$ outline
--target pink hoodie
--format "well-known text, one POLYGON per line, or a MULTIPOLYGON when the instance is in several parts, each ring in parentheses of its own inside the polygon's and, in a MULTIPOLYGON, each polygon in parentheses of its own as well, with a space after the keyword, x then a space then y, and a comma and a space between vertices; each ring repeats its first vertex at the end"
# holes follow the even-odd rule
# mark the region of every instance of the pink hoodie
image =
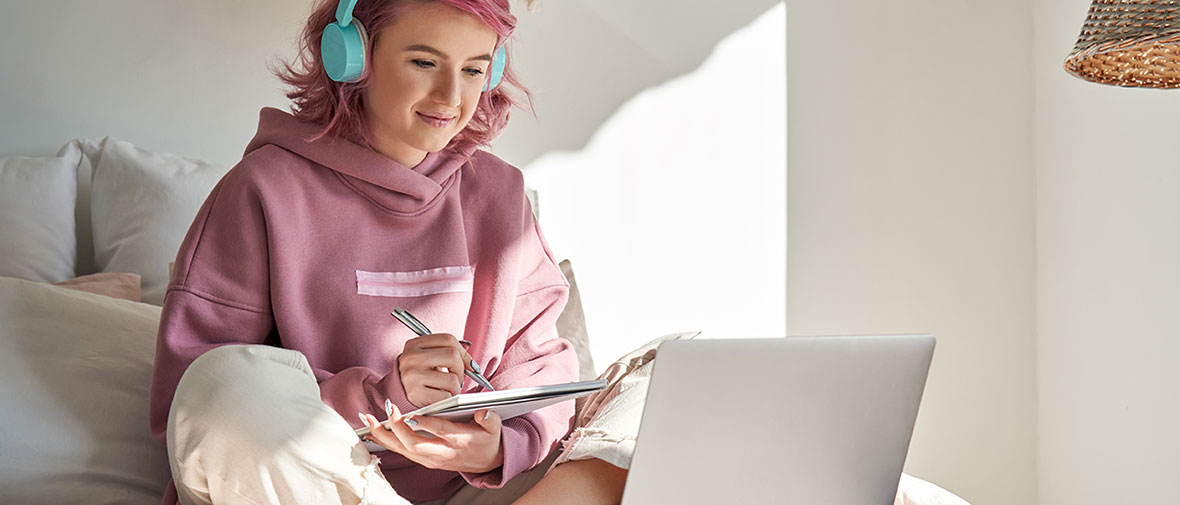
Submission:
MULTIPOLYGON (((364 147, 334 137, 305 142, 319 130, 278 109, 263 108, 258 131, 240 162, 212 189, 180 248, 161 317, 151 395, 150 424, 155 438, 164 441, 169 408, 181 374, 198 355, 220 345, 238 343, 278 345, 303 352, 314 369, 323 400, 357 428, 361 425, 356 412, 381 413, 387 396, 404 412, 413 410, 401 383, 396 362, 406 340, 416 336, 389 314, 396 305, 409 310, 434 331, 452 333, 473 343, 469 350, 497 390, 578 380, 578 365, 572 346, 555 336, 554 325, 568 296, 568 287, 530 211, 519 170, 483 151, 431 153, 412 170, 364 147)), ((415 501, 438 499, 456 490, 464 480, 479 487, 497 487, 541 461, 571 425, 572 401, 503 422, 504 466, 487 474, 464 474, 424 468, 392 452, 381 457, 385 477, 401 495, 415 501)))

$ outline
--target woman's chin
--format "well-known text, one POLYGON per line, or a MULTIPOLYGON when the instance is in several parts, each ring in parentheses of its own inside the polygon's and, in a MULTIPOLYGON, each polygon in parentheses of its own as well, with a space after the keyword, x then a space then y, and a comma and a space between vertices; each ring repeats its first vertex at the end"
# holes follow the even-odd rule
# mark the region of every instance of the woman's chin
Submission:
POLYGON ((450 137, 432 139, 420 143, 416 147, 427 152, 437 152, 446 148, 450 143, 454 136, 448 136, 450 137))

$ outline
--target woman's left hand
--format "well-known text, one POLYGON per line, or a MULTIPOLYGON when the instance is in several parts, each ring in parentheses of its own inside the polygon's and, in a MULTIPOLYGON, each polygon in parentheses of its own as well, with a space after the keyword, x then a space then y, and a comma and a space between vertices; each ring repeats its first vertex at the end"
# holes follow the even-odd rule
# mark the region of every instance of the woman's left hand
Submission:
POLYGON ((382 446, 428 468, 471 473, 485 473, 503 465, 503 452, 501 442, 501 418, 493 411, 480 410, 475 413, 474 421, 467 423, 458 423, 428 416, 421 416, 405 420, 395 407, 389 419, 392 431, 383 427, 375 417, 369 414, 363 414, 366 423, 371 429, 370 439, 382 446))

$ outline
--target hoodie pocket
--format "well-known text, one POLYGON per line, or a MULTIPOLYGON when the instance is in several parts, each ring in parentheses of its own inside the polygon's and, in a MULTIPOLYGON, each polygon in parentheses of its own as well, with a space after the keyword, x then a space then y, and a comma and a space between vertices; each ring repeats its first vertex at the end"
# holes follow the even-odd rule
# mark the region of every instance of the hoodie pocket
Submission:
POLYGON ((357 293, 363 295, 389 297, 408 297, 423 296, 442 293, 467 292, 472 290, 474 275, 472 266, 450 266, 418 271, 398 272, 372 272, 357 270, 357 293))

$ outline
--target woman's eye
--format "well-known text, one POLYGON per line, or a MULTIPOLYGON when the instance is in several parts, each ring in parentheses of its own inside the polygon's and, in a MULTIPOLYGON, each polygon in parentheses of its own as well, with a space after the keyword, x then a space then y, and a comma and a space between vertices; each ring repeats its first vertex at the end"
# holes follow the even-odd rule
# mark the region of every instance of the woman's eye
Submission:
POLYGON ((427 60, 415 59, 410 61, 414 64, 420 68, 434 68, 434 62, 427 60))
POLYGON ((483 75, 483 70, 476 68, 469 68, 464 70, 471 76, 475 77, 483 75))

